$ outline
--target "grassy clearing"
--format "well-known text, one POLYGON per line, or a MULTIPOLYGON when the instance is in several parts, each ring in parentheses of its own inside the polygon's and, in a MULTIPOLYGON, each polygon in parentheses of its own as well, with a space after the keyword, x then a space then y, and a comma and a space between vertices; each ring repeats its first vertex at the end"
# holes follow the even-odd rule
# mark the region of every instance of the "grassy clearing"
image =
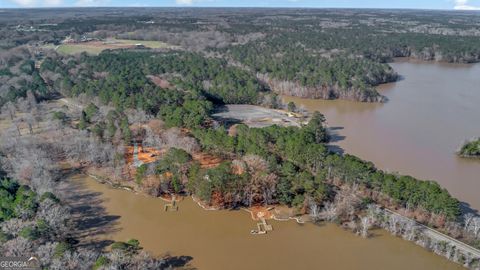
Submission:
POLYGON ((85 52, 88 54, 97 55, 102 51, 109 48, 98 47, 94 46, 90 46, 86 44, 63 44, 58 47, 57 51, 61 54, 76 54, 80 53, 85 52))
POLYGON ((134 40, 129 40, 119 39, 115 39, 115 41, 125 44, 131 45, 140 44, 141 44, 146 47, 154 49, 165 48, 171 48, 176 47, 160 41, 154 41, 134 40))
POLYGON ((134 48, 136 44, 141 44, 146 47, 154 49, 165 48, 172 48, 174 47, 164 42, 156 41, 128 40, 119 39, 110 39, 103 41, 93 41, 80 43, 64 44, 58 46, 57 51, 62 54, 76 54, 80 53, 85 52, 92 55, 97 55, 104 50, 109 49, 134 48))

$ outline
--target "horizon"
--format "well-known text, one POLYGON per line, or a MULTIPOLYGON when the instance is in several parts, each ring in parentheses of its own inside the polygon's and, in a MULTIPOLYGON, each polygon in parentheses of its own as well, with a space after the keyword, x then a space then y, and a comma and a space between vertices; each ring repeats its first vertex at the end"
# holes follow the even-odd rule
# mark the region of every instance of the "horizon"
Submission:
POLYGON ((140 2, 125 0, 0 0, 0 9, 21 9, 44 8, 103 8, 107 7, 116 8, 214 8, 295 8, 318 9, 381 9, 404 10, 430 10, 453 11, 480 11, 480 0, 445 0, 441 1, 431 0, 418 1, 410 0, 399 2, 394 2, 386 0, 373 1, 373 0, 358 1, 352 0, 337 1, 327 0, 323 1, 307 0, 280 0, 278 1, 266 0, 255 1, 251 0, 238 1, 220 0, 147 0, 140 2))

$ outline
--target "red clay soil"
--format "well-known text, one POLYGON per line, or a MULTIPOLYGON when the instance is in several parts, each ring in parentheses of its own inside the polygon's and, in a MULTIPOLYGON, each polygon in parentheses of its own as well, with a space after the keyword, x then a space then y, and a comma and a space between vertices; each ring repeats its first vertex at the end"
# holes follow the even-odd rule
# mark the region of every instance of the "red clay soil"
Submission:
POLYGON ((167 179, 169 179, 173 177, 173 173, 172 173, 168 171, 164 173, 163 176, 164 177, 167 179))
POLYGON ((223 160, 220 158, 207 153, 196 153, 192 155, 192 156, 194 160, 200 163, 201 168, 205 168, 208 169, 217 167, 223 160))
POLYGON ((182 201, 185 197, 180 195, 174 195, 174 196, 170 194, 163 194, 158 197, 163 200, 168 202, 172 202, 173 200, 174 197, 176 202, 182 201))
POLYGON ((245 172, 244 168, 240 167, 242 166, 237 166, 233 164, 232 165, 232 173, 236 175, 241 175, 245 172))
POLYGON ((150 163, 155 161, 158 160, 161 155, 165 153, 165 151, 155 149, 155 148, 139 146, 139 155, 138 153, 139 160, 140 160, 145 163, 150 163))
POLYGON ((271 210, 273 209, 273 207, 257 206, 253 206, 247 209, 250 213, 253 220, 258 220, 261 218, 263 218, 267 220, 269 219, 273 219, 274 216, 271 210))
POLYGON ((185 128, 181 128, 180 130, 183 136, 184 134, 186 136, 190 135, 190 131, 191 133, 190 129, 185 128))
POLYGON ((206 202, 199 199, 199 198, 192 195, 192 199, 201 207, 207 210, 216 210, 225 209, 226 205, 225 197, 220 193, 216 191, 215 190, 212 194, 210 202, 206 202))
POLYGON ((213 206, 221 208, 221 206, 223 206, 225 202, 224 197, 219 192, 215 191, 212 194, 211 199, 211 203, 210 201, 211 206, 213 206))
MULTIPOLYGON (((138 159, 144 163, 150 163, 155 161, 159 159, 165 152, 164 150, 158 150, 154 148, 148 147, 138 146, 138 159)), ((134 146, 127 146, 126 148, 125 159, 127 164, 131 164, 133 161, 134 146)))
POLYGON ((124 156, 126 164, 130 164, 133 163, 133 159, 134 147, 132 146, 126 146, 125 149, 125 154, 124 156))
POLYGON ((171 84, 170 84, 168 80, 161 78, 157 76, 154 76, 150 75, 148 76, 147 76, 155 85, 161 88, 165 89, 169 89, 173 88, 171 84))

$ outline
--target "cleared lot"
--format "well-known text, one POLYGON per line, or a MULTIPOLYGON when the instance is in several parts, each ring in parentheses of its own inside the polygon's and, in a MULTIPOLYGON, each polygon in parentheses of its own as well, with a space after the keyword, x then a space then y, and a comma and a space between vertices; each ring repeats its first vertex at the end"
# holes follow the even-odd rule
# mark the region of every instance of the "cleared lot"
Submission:
POLYGON ((218 108, 213 117, 218 121, 229 124, 233 124, 241 122, 246 124, 251 127, 267 127, 275 124, 285 126, 301 126, 302 119, 294 116, 294 115, 284 111, 265 108, 263 107, 251 105, 227 105, 218 108))
POLYGON ((57 51, 62 54, 75 54, 83 52, 94 55, 98 54, 104 50, 109 49, 123 49, 134 48, 138 45, 142 44, 141 45, 147 48, 155 49, 164 48, 173 48, 173 47, 165 43, 158 41, 129 40, 115 39, 109 39, 102 41, 92 41, 77 43, 71 43, 63 44, 58 46, 57 51))

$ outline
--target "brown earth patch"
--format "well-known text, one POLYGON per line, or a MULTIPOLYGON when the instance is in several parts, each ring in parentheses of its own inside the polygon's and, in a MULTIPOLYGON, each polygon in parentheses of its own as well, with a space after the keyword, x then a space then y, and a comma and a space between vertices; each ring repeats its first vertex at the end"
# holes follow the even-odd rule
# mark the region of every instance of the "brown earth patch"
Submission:
POLYGON ((259 220, 262 218, 267 220, 269 219, 273 219, 274 217, 274 213, 273 215, 272 211, 274 208, 275 207, 256 206, 252 206, 247 209, 248 213, 249 211, 253 220, 259 220))
POLYGON ((148 75, 147 77, 157 86, 164 89, 173 89, 173 87, 169 82, 169 81, 165 79, 158 76, 148 75))
MULTIPOLYGON (((154 148, 150 147, 148 147, 138 146, 138 156, 139 160, 146 164, 154 162, 160 158, 166 151, 162 149, 163 150, 158 150, 154 148)), ((129 164, 133 163, 133 160, 134 146, 127 146, 126 148, 125 155, 125 159, 127 164, 129 164)))
POLYGON ((217 167, 223 160, 220 158, 216 156, 206 153, 196 153, 192 155, 192 156, 194 160, 200 163, 201 168, 205 168, 208 169, 217 167))

